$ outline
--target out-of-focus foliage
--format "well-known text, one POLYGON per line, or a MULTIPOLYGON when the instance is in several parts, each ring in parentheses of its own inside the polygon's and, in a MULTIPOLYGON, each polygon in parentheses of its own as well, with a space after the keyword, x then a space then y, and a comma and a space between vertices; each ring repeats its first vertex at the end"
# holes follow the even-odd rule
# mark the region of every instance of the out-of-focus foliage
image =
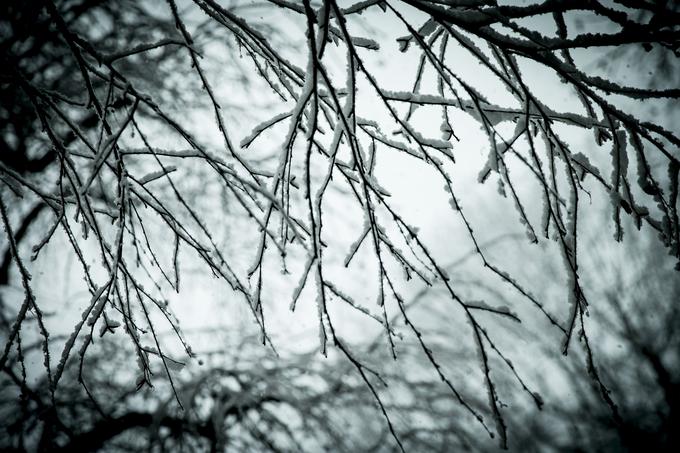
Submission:
MULTIPOLYGON (((131 353, 121 341, 108 341, 87 359, 85 376, 93 394, 89 396, 78 380, 77 362, 67 369, 59 392, 52 397, 46 377, 28 387, 10 366, 1 378, 0 409, 6 430, 0 438, 0 447, 5 451, 127 451, 331 451, 346 452, 393 451, 389 431, 376 408, 373 396, 352 367, 337 360, 317 361, 314 353, 279 357, 257 344, 257 339, 244 335, 226 348, 203 352, 201 364, 186 364, 171 360, 174 390, 161 368, 153 367, 153 386, 135 386, 125 355, 131 353)), ((378 382, 385 408, 398 415, 395 421, 403 446, 410 451, 445 451, 456 448, 472 451, 485 451, 485 445, 477 443, 475 427, 462 409, 452 402, 436 380, 425 378, 413 367, 419 365, 408 356, 399 365, 386 359, 374 346, 363 351, 364 358, 378 363, 383 376, 391 383, 389 388, 378 382)), ((26 353, 40 345, 24 345, 26 353)), ((451 351, 440 350, 446 357, 451 351)))
POLYGON ((680 421, 680 309, 675 302, 680 296, 680 283, 672 261, 664 258, 662 251, 650 238, 636 243, 627 242, 625 252, 595 245, 587 266, 596 287, 592 294, 601 302, 591 308, 588 323, 594 333, 591 338, 598 367, 617 407, 616 417, 603 403, 596 386, 587 378, 581 356, 557 357, 545 343, 541 355, 547 363, 537 367, 540 373, 535 379, 545 381, 539 386, 547 404, 540 416, 531 411, 519 412, 512 417, 517 423, 515 446, 524 451, 659 451, 667 452, 676 451, 680 445, 676 427, 680 421), (612 258, 622 254, 634 257, 623 261, 612 258))

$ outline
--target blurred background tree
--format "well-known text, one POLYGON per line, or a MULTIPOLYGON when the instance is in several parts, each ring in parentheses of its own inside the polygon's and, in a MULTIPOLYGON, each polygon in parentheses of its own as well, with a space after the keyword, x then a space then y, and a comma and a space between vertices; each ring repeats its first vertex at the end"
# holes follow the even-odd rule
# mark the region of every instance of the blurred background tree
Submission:
POLYGON ((680 385, 679 311, 676 303, 680 292, 679 281, 672 260, 665 258, 663 252, 653 238, 649 236, 626 242, 623 250, 595 244, 586 266, 596 282, 592 294, 600 303, 591 309, 589 323, 594 333, 591 338, 602 376, 617 406, 617 416, 613 416, 601 400, 598 389, 588 377, 581 357, 557 357, 545 341, 542 353, 538 354, 544 362, 535 378, 546 403, 541 417, 536 417, 531 410, 513 414, 512 418, 518 421, 515 442, 519 449, 530 451, 663 451, 676 451, 680 441, 674 428, 678 422, 678 392, 680 385))

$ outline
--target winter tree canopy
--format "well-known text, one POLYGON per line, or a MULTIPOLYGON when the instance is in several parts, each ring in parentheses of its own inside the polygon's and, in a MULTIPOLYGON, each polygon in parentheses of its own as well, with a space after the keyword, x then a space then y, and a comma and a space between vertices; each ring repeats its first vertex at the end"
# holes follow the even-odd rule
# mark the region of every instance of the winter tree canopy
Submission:
POLYGON ((643 409, 666 417, 652 422, 660 449, 679 444, 667 428, 680 419, 677 304, 680 258, 679 202, 680 134, 678 129, 680 8, 674 1, 628 0, 197 0, 137 1, 5 1, 0 8, 0 216, 4 230, 0 244, 1 420, 8 433, 0 438, 0 448, 48 451, 165 449, 247 451, 429 451, 566 448, 566 428, 532 438, 522 421, 549 415, 578 423, 579 408, 589 407, 590 423, 620 434, 610 448, 637 446, 630 420, 643 409), (632 377, 614 351, 617 346, 631 352, 648 374, 632 377), (560 389, 570 387, 580 396, 558 410, 538 387, 559 399, 560 389), (655 387, 654 408, 628 394, 655 387))

